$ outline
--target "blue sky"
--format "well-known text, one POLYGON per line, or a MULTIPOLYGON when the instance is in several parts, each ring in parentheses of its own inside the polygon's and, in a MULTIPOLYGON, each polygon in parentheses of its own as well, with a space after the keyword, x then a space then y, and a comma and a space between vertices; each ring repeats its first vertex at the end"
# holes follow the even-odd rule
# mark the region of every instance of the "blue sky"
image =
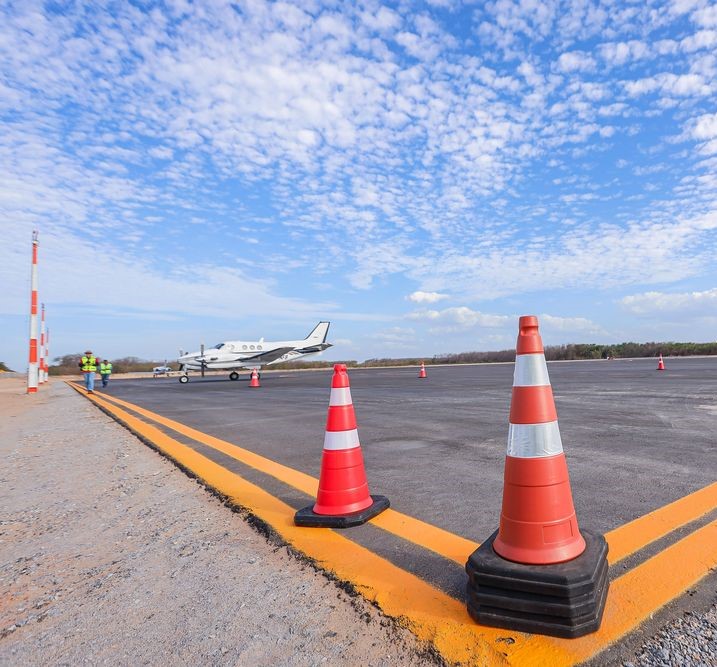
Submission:
POLYGON ((546 343, 637 340, 713 340, 717 330, 717 6, 704 1, 452 2, 185 2, 47 3, 11 0, 0 7, 0 276, 0 359, 20 369, 26 367, 31 229, 40 230, 40 299, 46 303, 54 356, 92 347, 99 355, 173 359, 178 351, 231 338, 302 338, 320 318, 332 320, 330 359, 422 355, 513 347, 519 314, 539 314, 546 343))

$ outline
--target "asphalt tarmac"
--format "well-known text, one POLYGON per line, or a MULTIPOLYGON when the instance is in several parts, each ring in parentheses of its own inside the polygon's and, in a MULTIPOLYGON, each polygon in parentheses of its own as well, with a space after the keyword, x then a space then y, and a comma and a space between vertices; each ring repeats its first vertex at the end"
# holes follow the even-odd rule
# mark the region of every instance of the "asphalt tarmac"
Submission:
MULTIPOLYGON (((603 533, 713 482, 717 477, 717 358, 667 359, 667 371, 657 372, 655 359, 548 363, 569 470, 579 524, 603 533)), ((470 539, 482 541, 496 528, 500 512, 513 364, 428 367, 428 378, 420 381, 414 368, 350 370, 351 388, 371 492, 389 496, 392 507, 470 539)), ((246 375, 234 382, 222 377, 195 377, 183 386, 174 378, 147 380, 112 380, 107 392, 307 473, 318 477, 332 372, 324 372, 263 373, 261 389, 249 389, 246 375)))
MULTIPOLYGON (((549 363, 549 368, 579 524, 596 532, 606 532, 703 487, 717 478, 717 359, 710 358, 667 359, 667 371, 657 372, 654 359, 549 363)), ((350 370, 351 389, 371 492, 388 496, 394 509, 480 543, 497 528, 500 513, 513 364, 429 367, 427 380, 418 380, 416 368, 350 370)), ((250 389, 246 375, 236 382, 220 376, 195 377, 186 385, 175 378, 112 380, 106 392, 318 478, 332 371, 315 372, 263 373, 260 388, 250 389)), ((465 579, 460 567, 429 551, 404 542, 370 524, 353 530, 350 537, 458 598, 463 596, 465 579)), ((179 438, 210 458, 256 483, 298 510, 313 500, 293 488, 195 441, 179 438)), ((661 547, 660 543, 642 553, 644 559, 661 547)))

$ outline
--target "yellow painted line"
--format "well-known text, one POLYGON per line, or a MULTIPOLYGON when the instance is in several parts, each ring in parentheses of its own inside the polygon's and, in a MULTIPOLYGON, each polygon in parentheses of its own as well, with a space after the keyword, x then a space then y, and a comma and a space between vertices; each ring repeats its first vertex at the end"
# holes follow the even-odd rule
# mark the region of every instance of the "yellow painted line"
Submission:
POLYGON ((517 664, 550 665, 568 665, 590 659, 631 631, 656 611, 695 584, 717 566, 717 521, 713 521, 611 582, 602 624, 597 632, 577 639, 565 640, 534 635, 517 647, 508 647, 510 659, 517 664))
POLYGON ((713 510, 717 509, 717 481, 678 500, 623 525, 611 531, 605 535, 610 547, 608 558, 609 563, 613 564, 638 551, 648 544, 668 534, 677 528, 691 522, 713 510))
POLYGON ((611 583, 601 628, 595 633, 581 638, 568 640, 490 628, 474 623, 467 614, 464 605, 420 579, 333 531, 297 528, 293 523, 294 510, 268 493, 113 404, 94 396, 87 397, 108 410, 135 432, 147 438, 179 464, 191 470, 207 483, 237 504, 247 508, 268 523, 290 543, 340 578, 352 582, 367 599, 375 601, 384 612, 399 619, 419 638, 432 642, 447 661, 480 664, 542 665, 549 666, 572 665, 593 657, 633 630, 653 613, 700 580, 717 566, 717 520, 709 523, 618 578, 611 583), (515 643, 509 645, 500 639, 510 636, 515 643))
MULTIPOLYGON (((468 616, 465 605, 408 572, 334 531, 296 527, 293 522, 294 509, 260 488, 136 417, 94 394, 86 397, 112 413, 132 431, 148 439, 178 464, 188 469, 235 504, 248 509, 275 529, 285 540, 343 580, 351 582, 364 597, 377 603, 385 613, 396 618, 420 639, 432 643, 449 661, 486 665, 509 665, 501 653, 505 644, 495 641, 506 635, 506 631, 477 625, 468 616)), ((522 633, 508 633, 512 636, 528 637, 522 633)), ((80 393, 85 394, 80 388, 74 387, 80 393)))
MULTIPOLYGON (((315 498, 318 490, 318 482, 316 478, 245 449, 113 396, 102 395, 102 398, 123 406, 147 418, 206 445, 299 490, 311 497, 315 498)), ((455 562, 463 567, 471 553, 477 548, 479 544, 433 525, 389 508, 369 522, 397 536, 421 546, 455 562)))

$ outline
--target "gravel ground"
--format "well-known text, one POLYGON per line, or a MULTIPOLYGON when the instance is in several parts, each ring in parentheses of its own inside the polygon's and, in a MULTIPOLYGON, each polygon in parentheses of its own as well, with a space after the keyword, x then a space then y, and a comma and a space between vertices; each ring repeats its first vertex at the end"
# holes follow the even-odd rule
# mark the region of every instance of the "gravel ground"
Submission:
POLYGON ((687 612, 658 633, 652 640, 644 645, 634 659, 623 663, 624 667, 652 667, 658 665, 676 665, 714 667, 717 663, 717 605, 715 605, 705 614, 698 614, 687 612))
POLYGON ((272 544, 213 496, 64 385, 57 383, 31 398, 23 394, 23 380, 3 379, 0 383, 0 508, 0 665, 130 664, 293 665, 413 665, 436 664, 413 635, 397 626, 360 598, 351 596, 278 545, 272 544))
MULTIPOLYGON (((360 598, 351 596, 283 548, 270 542, 191 479, 58 381, 32 398, 24 395, 24 378, 2 378, 0 386, 0 514, 0 665, 138 664, 285 665, 431 665, 439 661, 411 635, 360 598)), ((717 666, 717 604, 705 614, 684 613, 647 642, 626 662, 624 656, 616 664, 632 667, 660 665, 717 666)))

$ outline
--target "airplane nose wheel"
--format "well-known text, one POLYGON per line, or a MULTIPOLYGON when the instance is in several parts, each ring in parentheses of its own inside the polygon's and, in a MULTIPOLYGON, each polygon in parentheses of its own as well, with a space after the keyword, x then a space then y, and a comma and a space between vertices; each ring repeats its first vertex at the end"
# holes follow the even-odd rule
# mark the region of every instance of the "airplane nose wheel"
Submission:
POLYGON ((239 379, 239 375, 238 373, 234 371, 235 372, 231 372, 229 376, 229 379, 233 381, 237 381, 239 379))
POLYGON ((189 379, 188 375, 181 375, 179 378, 179 382, 183 384, 184 384, 188 383, 189 379))

